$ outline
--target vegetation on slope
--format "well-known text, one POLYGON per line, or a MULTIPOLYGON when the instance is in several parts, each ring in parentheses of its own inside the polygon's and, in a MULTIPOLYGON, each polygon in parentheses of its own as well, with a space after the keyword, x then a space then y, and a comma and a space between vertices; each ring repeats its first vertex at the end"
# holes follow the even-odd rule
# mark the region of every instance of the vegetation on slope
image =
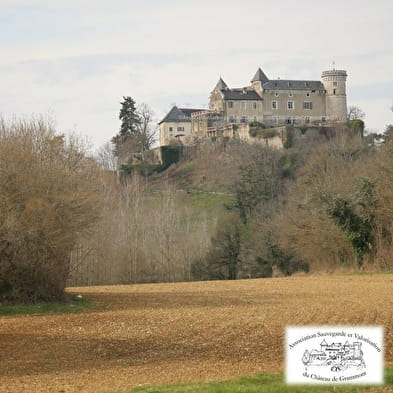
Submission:
POLYGON ((62 297, 65 285, 115 284, 145 282, 158 282, 265 277, 320 270, 332 271, 338 268, 376 270, 392 269, 393 241, 393 212, 390 201, 393 195, 393 140, 388 129, 383 143, 377 147, 371 139, 350 128, 325 128, 318 130, 292 130, 291 145, 282 150, 273 150, 266 146, 225 139, 203 142, 194 149, 189 149, 181 161, 159 174, 141 176, 134 172, 119 177, 98 167, 75 139, 68 142, 47 124, 33 122, 2 124, 0 169, 2 174, 0 215, 0 303, 53 301, 62 297))

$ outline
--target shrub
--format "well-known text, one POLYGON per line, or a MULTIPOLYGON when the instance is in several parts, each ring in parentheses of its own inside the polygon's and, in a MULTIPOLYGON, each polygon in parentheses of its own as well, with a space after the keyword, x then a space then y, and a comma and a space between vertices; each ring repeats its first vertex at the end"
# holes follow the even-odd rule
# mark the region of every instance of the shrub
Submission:
POLYGON ((267 250, 267 256, 265 264, 270 263, 271 266, 275 266, 286 276, 290 276, 294 273, 300 271, 309 272, 310 268, 309 264, 296 258, 292 253, 287 251, 282 248, 268 237, 265 242, 266 252, 267 250))
POLYGON ((0 302, 5 303, 47 301, 62 299, 69 272, 69 260, 72 249, 79 236, 89 230, 98 217, 98 192, 96 167, 94 162, 85 156, 82 143, 74 138, 67 143, 63 135, 57 135, 50 125, 41 120, 21 121, 13 121, 10 125, 0 120, 0 302))
POLYGON ((364 132, 365 124, 362 120, 358 119, 353 119, 355 120, 349 120, 348 123, 349 126, 352 131, 362 136, 364 135, 364 132))
POLYGON ((293 145, 294 136, 294 132, 293 127, 286 127, 286 132, 285 130, 283 145, 285 149, 288 149, 292 147, 293 145))
POLYGON ((261 138, 266 139, 274 137, 278 135, 277 130, 273 129, 269 129, 261 128, 262 129, 255 128, 251 128, 250 126, 249 131, 249 135, 252 137, 256 137, 260 139, 261 138))
POLYGON ((256 256, 256 262, 257 264, 260 269, 260 277, 265 278, 267 278, 272 277, 273 273, 273 267, 271 261, 270 261, 258 256, 257 258, 256 256))

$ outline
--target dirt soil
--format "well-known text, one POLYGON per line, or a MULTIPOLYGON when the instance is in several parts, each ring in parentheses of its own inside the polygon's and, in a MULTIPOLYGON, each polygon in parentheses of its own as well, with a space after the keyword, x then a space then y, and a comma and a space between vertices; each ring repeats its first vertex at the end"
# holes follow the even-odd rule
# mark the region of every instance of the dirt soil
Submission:
POLYGON ((81 313, 0 317, 0 393, 36 392, 95 393, 127 389, 138 385, 190 381, 222 380, 241 375, 250 375, 261 371, 276 372, 283 370, 283 344, 286 325, 339 325, 354 324, 381 325, 385 327, 385 364, 393 366, 393 275, 365 275, 343 276, 304 276, 284 278, 234 281, 70 288, 70 292, 93 298, 97 304, 97 308, 81 313))

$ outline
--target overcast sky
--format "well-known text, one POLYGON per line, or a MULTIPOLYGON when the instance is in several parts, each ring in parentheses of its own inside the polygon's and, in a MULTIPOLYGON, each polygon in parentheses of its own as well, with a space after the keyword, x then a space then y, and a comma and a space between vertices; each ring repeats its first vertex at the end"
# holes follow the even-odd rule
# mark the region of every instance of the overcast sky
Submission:
POLYGON ((382 132, 387 123, 393 123, 393 113, 389 109, 393 100, 393 0, 328 0, 281 0, 277 1, 255 0, 139 0, 0 0, 0 114, 6 117, 14 115, 49 114, 55 118, 58 131, 67 132, 74 130, 89 136, 96 147, 108 141, 119 129, 118 113, 122 96, 131 96, 139 103, 145 102, 154 110, 157 120, 161 119, 174 103, 180 106, 203 107, 207 106, 209 94, 221 75, 230 88, 246 86, 260 66, 269 78, 320 80, 321 71, 332 68, 333 59, 337 68, 347 70, 347 105, 357 105, 366 112, 366 124, 369 129, 382 132))

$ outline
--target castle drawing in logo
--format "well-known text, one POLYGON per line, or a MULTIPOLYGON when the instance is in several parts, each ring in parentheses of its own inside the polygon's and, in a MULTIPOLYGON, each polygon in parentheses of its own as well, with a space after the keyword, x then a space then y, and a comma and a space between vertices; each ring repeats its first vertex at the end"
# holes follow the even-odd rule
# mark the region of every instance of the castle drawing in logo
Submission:
POLYGON ((315 366, 329 369, 336 372, 351 368, 355 368, 358 370, 365 368, 365 363, 363 357, 363 353, 361 349, 361 343, 356 341, 351 344, 347 341, 343 344, 340 342, 334 343, 333 341, 329 346, 325 339, 320 343, 320 350, 312 349, 311 352, 307 349, 305 351, 302 358, 302 361, 305 366, 306 372, 309 367, 313 367, 315 366))

